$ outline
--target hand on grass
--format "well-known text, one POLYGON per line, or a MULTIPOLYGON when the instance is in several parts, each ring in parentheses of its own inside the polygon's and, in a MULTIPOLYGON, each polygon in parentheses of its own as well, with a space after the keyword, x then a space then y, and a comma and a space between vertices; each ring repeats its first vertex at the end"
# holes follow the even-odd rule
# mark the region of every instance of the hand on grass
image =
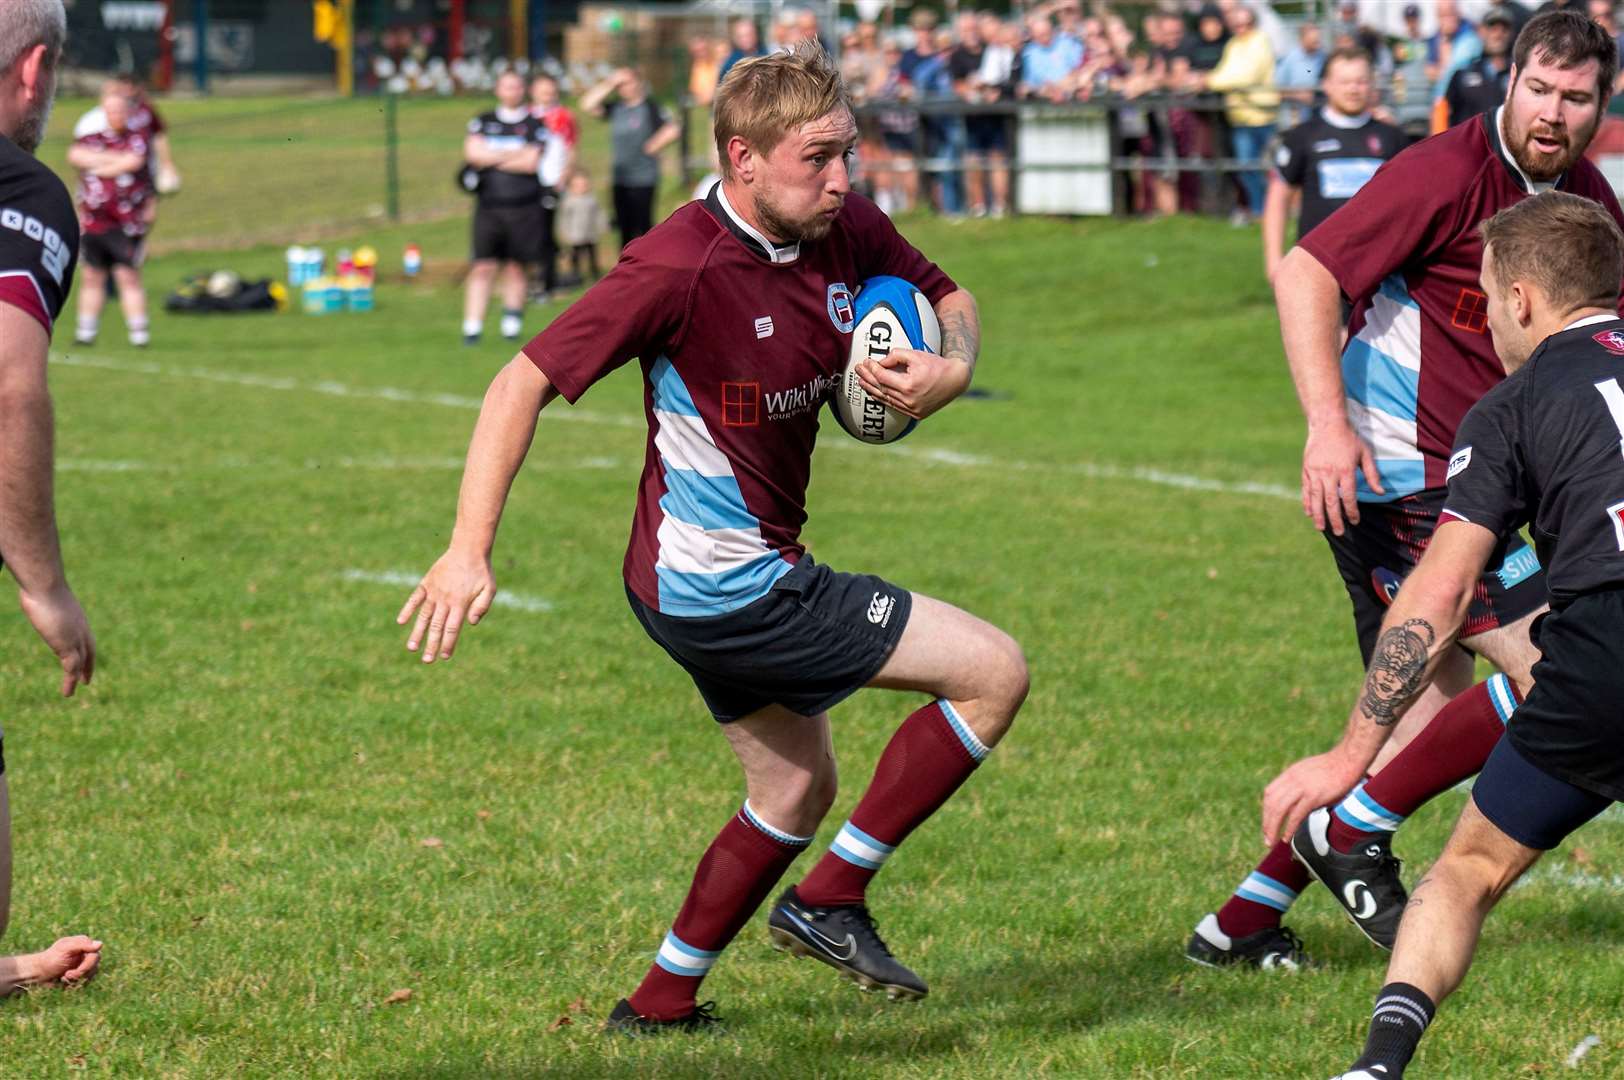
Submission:
POLYGON ((969 387, 970 367, 962 361, 912 349, 897 348, 879 359, 863 361, 856 367, 859 381, 867 392, 891 408, 915 419, 924 419, 950 402, 969 387))
POLYGON ((465 618, 469 625, 476 625, 487 612, 496 594, 494 577, 488 558, 449 549, 432 567, 412 593, 397 616, 397 624, 404 625, 415 611, 418 616, 405 644, 408 650, 416 651, 422 645, 422 662, 431 663, 438 659, 451 659, 465 618))
POLYGON ((59 939, 44 951, 22 959, 24 969, 27 973, 27 983, 34 985, 60 984, 65 985, 80 984, 92 977, 97 969, 103 943, 84 935, 76 935, 59 939))

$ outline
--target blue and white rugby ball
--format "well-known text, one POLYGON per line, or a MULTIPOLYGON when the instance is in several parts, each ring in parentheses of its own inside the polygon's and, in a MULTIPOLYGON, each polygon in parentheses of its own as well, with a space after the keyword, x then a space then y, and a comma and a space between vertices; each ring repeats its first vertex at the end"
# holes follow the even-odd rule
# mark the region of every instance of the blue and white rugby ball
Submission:
POLYGON ((893 442, 912 432, 918 421, 884 405, 864 391, 855 371, 861 361, 880 359, 898 347, 939 353, 941 345, 940 325, 928 300, 913 284, 893 276, 878 276, 864 282, 853 300, 854 324, 848 361, 830 402, 831 411, 843 430, 861 441, 877 445, 893 442))

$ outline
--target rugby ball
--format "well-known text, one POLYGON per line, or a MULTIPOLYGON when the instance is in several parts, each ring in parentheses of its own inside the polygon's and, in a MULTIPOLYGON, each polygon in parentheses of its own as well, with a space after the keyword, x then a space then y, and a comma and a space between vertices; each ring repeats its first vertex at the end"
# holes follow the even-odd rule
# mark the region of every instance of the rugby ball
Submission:
POLYGON ((880 276, 864 281, 852 302, 854 323, 848 360, 829 404, 836 421, 849 434, 865 443, 882 444, 897 441, 913 430, 918 421, 892 409, 868 394, 857 377, 857 364, 882 358, 898 347, 938 353, 941 346, 940 325, 928 300, 913 284, 893 276, 880 276))

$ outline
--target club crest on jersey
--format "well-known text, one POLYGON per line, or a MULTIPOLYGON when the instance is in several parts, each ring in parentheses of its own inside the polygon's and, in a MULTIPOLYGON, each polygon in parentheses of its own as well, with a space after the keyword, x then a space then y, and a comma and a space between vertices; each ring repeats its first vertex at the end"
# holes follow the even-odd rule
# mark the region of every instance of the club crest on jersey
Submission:
POLYGON ((841 333, 851 333, 855 324, 855 317, 852 292, 844 282, 837 282, 829 285, 827 289, 827 310, 832 322, 841 333))
POLYGON ((1613 354, 1624 356, 1624 331, 1614 329, 1600 332, 1593 336, 1593 340, 1613 354))

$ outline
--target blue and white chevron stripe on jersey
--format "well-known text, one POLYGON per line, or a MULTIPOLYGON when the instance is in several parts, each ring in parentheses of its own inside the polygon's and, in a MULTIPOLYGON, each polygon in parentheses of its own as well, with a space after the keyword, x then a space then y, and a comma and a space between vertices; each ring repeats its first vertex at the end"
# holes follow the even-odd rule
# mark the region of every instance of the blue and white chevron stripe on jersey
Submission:
POLYGON ((650 369, 655 423, 655 445, 661 461, 666 492, 660 501, 662 517, 657 533, 659 551, 656 563, 660 612, 681 617, 717 615, 740 608, 765 595, 792 566, 762 540, 758 519, 750 513, 728 459, 716 446, 687 388, 668 358, 662 356, 650 369))
POLYGON ((702 977, 708 972, 720 954, 720 950, 710 951, 695 948, 682 941, 673 931, 668 933, 654 961, 661 967, 672 974, 693 977, 702 977))
POLYGON ((1384 492, 1377 496, 1360 474, 1357 497, 1362 501, 1388 502, 1424 489, 1426 468, 1417 442, 1417 409, 1421 362, 1421 322, 1419 305, 1409 294, 1402 277, 1396 274, 1384 280, 1366 312, 1364 326, 1345 346, 1341 362, 1349 421, 1358 435, 1372 445, 1384 492))

